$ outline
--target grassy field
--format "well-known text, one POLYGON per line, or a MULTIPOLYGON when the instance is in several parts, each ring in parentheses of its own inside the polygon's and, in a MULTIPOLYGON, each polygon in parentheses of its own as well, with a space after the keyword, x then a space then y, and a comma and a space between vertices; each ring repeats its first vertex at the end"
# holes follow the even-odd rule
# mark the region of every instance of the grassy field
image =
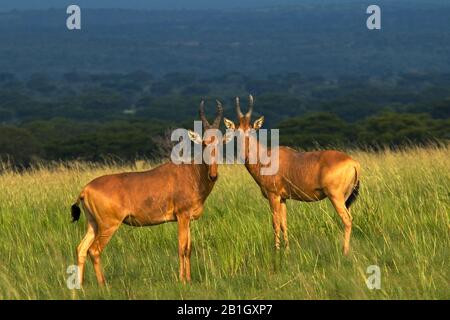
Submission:
POLYGON ((102 289, 97 287, 91 261, 87 262, 85 287, 81 290, 69 290, 66 285, 66 268, 76 262, 75 249, 85 232, 85 216, 76 224, 70 223, 70 207, 84 184, 101 174, 131 170, 142 170, 151 167, 146 163, 139 163, 135 167, 77 164, 67 167, 38 168, 22 173, 4 170, 0 178, 0 299, 280 299, 450 299, 450 149, 412 149, 406 152, 391 152, 377 153, 353 152, 352 156, 362 164, 362 180, 360 197, 352 209, 354 224, 350 257, 343 257, 341 249, 343 235, 341 222, 328 200, 314 203, 288 202, 288 218, 290 231, 291 251, 276 253, 273 247, 271 216, 268 204, 243 166, 221 166, 219 181, 207 201, 203 217, 192 224, 193 247, 192 260, 193 283, 187 286, 177 282, 178 268, 176 223, 143 228, 121 227, 103 253, 103 266, 109 285, 102 289), (369 290, 365 284, 366 270, 369 265, 378 265, 381 270, 381 290, 369 290))

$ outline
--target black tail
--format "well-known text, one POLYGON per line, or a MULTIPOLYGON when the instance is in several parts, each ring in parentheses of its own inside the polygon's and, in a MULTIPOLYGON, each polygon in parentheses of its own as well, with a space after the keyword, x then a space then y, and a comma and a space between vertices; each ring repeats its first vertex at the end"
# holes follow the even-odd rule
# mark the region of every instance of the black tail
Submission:
POLYGON ((346 200, 345 204, 348 210, 352 204, 357 198, 359 194, 360 182, 358 181, 353 190, 351 194, 347 200, 346 200))
POLYGON ((78 221, 80 217, 81 211, 79 207, 78 203, 74 203, 71 208, 72 222, 74 222, 78 221))

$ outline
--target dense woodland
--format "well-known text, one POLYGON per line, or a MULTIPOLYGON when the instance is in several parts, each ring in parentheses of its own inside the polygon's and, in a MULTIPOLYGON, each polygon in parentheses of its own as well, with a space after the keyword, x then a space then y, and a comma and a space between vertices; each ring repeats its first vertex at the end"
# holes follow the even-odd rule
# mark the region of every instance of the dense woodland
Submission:
POLYGON ((139 158, 157 159, 167 156, 167 131, 176 127, 192 128, 200 100, 206 98, 209 117, 214 115, 215 99, 223 100, 227 117, 235 118, 233 98, 238 95, 244 99, 250 93, 256 97, 255 116, 265 115, 265 128, 280 128, 281 143, 303 149, 332 147, 343 148, 396 148, 413 144, 446 143, 450 138, 450 4, 443 1, 378 1, 383 13, 381 32, 366 29, 367 5, 359 1, 311 0, 288 6, 234 8, 206 10, 149 10, 91 9, 82 6, 82 30, 67 31, 65 8, 32 10, 0 10, 0 139, 0 157, 18 165, 26 165, 39 160, 64 160, 77 159, 95 161, 109 159, 129 161, 139 158))
POLYGON ((204 77, 193 74, 171 73, 159 78, 141 71, 123 74, 108 74, 66 73, 59 77, 37 74, 21 78, 9 73, 0 73, 0 147, 1 157, 19 165, 26 165, 36 160, 63 160, 76 159, 98 161, 107 159, 132 160, 139 158, 157 159, 168 155, 164 145, 168 129, 182 127, 191 129, 197 116, 199 101, 206 98, 208 115, 214 117, 216 97, 224 102, 226 117, 235 119, 233 98, 237 95, 242 97, 243 104, 249 92, 255 96, 255 116, 265 115, 267 128, 279 128, 281 143, 303 149, 330 147, 394 148, 414 144, 444 143, 450 140, 450 74, 421 74, 415 73, 384 77, 340 77, 335 78, 307 77, 297 73, 288 73, 256 78, 237 73, 204 77))

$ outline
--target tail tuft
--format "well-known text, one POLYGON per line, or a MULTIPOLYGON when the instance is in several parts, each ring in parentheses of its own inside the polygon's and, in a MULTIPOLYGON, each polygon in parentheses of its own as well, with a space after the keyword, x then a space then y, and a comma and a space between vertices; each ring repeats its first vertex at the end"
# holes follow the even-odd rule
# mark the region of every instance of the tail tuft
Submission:
POLYGON ((81 211, 78 205, 78 203, 74 203, 71 208, 72 222, 74 222, 78 221, 80 217, 81 211))
POLYGON ((350 207, 357 198, 359 194, 360 182, 358 181, 353 190, 351 194, 347 200, 346 200, 345 204, 348 210, 350 207))

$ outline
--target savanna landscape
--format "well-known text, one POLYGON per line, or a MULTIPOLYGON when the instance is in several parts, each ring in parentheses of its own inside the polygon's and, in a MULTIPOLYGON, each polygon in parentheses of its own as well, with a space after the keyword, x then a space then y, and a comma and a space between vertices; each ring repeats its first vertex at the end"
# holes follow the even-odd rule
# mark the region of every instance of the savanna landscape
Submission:
POLYGON ((187 285, 178 282, 177 237, 176 222, 152 227, 134 228, 122 225, 103 253, 103 264, 108 283, 103 289, 97 286, 91 262, 87 262, 86 279, 82 290, 68 290, 66 283, 68 266, 76 263, 75 249, 85 232, 87 219, 83 216, 77 224, 71 222, 70 207, 81 188, 93 178, 108 173, 145 170, 154 167, 155 163, 140 161, 126 166, 113 163, 96 164, 79 162, 39 165, 21 172, 5 168, 0 178, 1 193, 0 198, 0 252, 2 259, 0 274, 0 299, 7 299, 282 299, 450 299, 450 291, 448 285, 450 232, 450 202, 448 190, 450 183, 450 149, 446 146, 391 151, 387 150, 376 152, 350 151, 350 155, 361 163, 362 171, 360 196, 352 207, 353 229, 350 254, 346 258, 342 253, 342 222, 327 200, 310 203, 288 201, 288 216, 290 236, 290 251, 275 252, 269 205, 244 167, 237 165, 223 165, 219 167, 219 179, 205 205, 204 215, 191 225, 193 246, 192 259, 192 283, 187 285), (381 268, 381 290, 369 290, 366 285, 367 269, 372 264, 381 268))
MULTIPOLYGON (((184 299, 365 299, 450 299, 450 46, 450 3, 438 0, 379 0, 380 28, 369 29, 367 5, 359 0, 241 0, 213 1, 79 0, 79 28, 69 28, 70 13, 61 1, 1 0, 0 17, 0 300, 184 299), (101 256, 107 286, 98 286, 93 266, 88 256, 84 284, 79 290, 67 287, 77 260, 76 248, 86 233, 86 215, 73 223, 71 209, 84 186, 101 175, 151 170, 167 160, 175 141, 170 140, 174 128, 194 129, 193 121, 199 120, 199 102, 205 100, 206 117, 212 119, 217 98, 224 116, 242 126, 241 116, 236 119, 235 98, 240 96, 244 113, 249 95, 254 95, 253 120, 258 119, 265 129, 279 129, 279 144, 303 152, 334 149, 347 153, 361 165, 359 195, 351 208, 353 223, 350 254, 343 255, 344 224, 328 199, 310 203, 287 200, 290 250, 275 250, 271 210, 260 189, 243 165, 220 164, 218 179, 204 206, 203 216, 191 223, 192 249, 192 281, 186 284, 180 281, 177 223, 166 223, 150 227, 120 226, 101 256), (379 288, 367 286, 374 266, 380 269, 379 288)), ((224 133, 228 123, 218 118, 216 127, 224 133)))

